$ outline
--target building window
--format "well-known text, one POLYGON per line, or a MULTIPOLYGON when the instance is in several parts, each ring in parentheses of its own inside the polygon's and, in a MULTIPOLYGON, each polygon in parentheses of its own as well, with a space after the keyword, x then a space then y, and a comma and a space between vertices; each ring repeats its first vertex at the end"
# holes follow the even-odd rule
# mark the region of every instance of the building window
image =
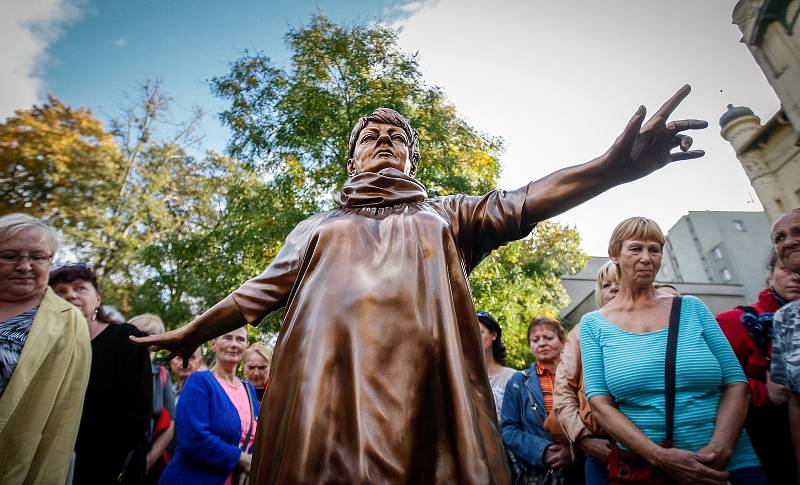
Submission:
POLYGON ((717 246, 712 251, 713 256, 716 261, 718 261, 722 259, 723 255, 721 248, 717 246))
POLYGON ((741 220, 734 220, 733 223, 735 230, 741 232, 745 232, 746 230, 745 226, 741 220))
POLYGON ((723 279, 726 283, 731 281, 732 279, 732 275, 729 269, 727 268, 723 268, 721 273, 723 279))

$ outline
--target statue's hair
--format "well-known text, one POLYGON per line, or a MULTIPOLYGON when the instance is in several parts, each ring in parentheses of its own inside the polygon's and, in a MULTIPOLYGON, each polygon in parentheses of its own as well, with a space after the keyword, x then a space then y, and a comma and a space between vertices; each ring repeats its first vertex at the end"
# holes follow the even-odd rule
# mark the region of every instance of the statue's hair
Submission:
POLYGON ((399 127, 403 129, 409 141, 409 157, 412 164, 412 174, 416 172, 420 157, 419 148, 419 141, 417 132, 411 125, 408 119, 394 109, 381 107, 375 110, 369 115, 360 118, 353 128, 350 135, 349 144, 348 158, 353 159, 355 148, 360 132, 366 127, 369 122, 374 122, 391 124, 399 127))

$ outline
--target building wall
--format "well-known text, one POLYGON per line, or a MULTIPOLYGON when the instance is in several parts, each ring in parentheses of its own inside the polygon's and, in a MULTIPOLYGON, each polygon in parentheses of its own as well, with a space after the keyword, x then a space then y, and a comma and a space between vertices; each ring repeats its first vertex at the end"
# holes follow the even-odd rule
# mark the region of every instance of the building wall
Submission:
POLYGON ((710 211, 692 212, 680 219, 668 232, 662 267, 657 276, 658 281, 673 281, 691 283, 711 283, 743 286, 745 298, 749 301, 755 301, 759 292, 766 286, 767 271, 766 263, 772 249, 769 237, 770 224, 763 212, 732 212, 710 211))
POLYGON ((731 19, 743 33, 742 41, 748 48, 780 99, 783 109, 796 132, 800 132, 800 38, 797 33, 800 23, 798 12, 800 8, 800 0, 740 0, 735 7, 731 19))
POLYGON ((733 145, 735 152, 767 214, 771 223, 781 214, 793 208, 800 207, 800 38, 797 33, 800 28, 800 0, 740 0, 734 8, 732 19, 743 33, 741 41, 748 48, 775 91, 781 102, 781 110, 762 126, 760 119, 751 113, 742 115, 742 109, 729 106, 729 110, 720 121, 723 137, 733 145))

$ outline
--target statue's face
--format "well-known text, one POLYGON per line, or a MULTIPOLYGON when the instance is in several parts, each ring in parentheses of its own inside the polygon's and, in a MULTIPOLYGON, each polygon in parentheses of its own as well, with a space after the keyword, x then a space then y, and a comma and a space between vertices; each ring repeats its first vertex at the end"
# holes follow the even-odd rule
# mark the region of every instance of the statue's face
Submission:
POLYGON ((375 122, 369 122, 363 130, 359 133, 352 158, 348 162, 348 174, 353 175, 364 172, 377 172, 385 168, 395 168, 410 176, 413 166, 409 157, 409 141, 403 128, 391 124, 375 122))

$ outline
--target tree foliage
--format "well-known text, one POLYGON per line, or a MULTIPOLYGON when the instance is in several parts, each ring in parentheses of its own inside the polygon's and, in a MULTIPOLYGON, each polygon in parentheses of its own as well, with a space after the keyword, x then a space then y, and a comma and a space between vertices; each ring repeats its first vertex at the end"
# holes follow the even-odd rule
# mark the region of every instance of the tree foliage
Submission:
POLYGON ((498 320, 503 330, 503 339, 508 351, 507 357, 509 366, 522 368, 530 364, 532 360, 527 338, 527 325, 533 317, 542 315, 557 318, 559 311, 569 303, 568 295, 561 282, 561 275, 577 273, 589 259, 579 248, 580 239, 576 230, 555 222, 541 222, 531 237, 505 246, 494 252, 481 263, 471 274, 470 281, 477 309, 489 312, 498 320))
POLYGON ((321 209, 347 177, 345 167, 348 157, 348 142, 350 131, 359 118, 382 106, 391 107, 407 116, 419 133, 422 158, 418 176, 432 194, 463 193, 483 193, 493 188, 500 171, 498 156, 502 147, 500 140, 477 131, 459 117, 440 89, 424 85, 416 56, 402 52, 397 45, 397 31, 380 25, 344 27, 318 15, 305 28, 289 31, 285 42, 292 53, 289 70, 276 66, 264 53, 246 54, 232 63, 228 75, 212 79, 212 89, 231 104, 219 117, 233 132, 229 147, 231 155, 249 160, 256 166, 270 174, 284 173, 291 161, 298 161, 303 169, 309 195, 321 198, 321 209))
MULTIPOLYGON (((86 109, 71 109, 52 97, 44 105, 21 111, 0 126, 0 212, 25 211, 47 219, 62 230, 71 250, 101 273, 106 298, 130 315, 145 312, 159 313, 171 329, 209 307, 269 264, 293 227, 308 216, 331 207, 331 198, 346 178, 349 133, 359 117, 385 105, 405 114, 419 132, 422 157, 417 175, 432 196, 455 193, 482 194, 494 188, 500 173, 501 140, 468 126, 440 89, 425 85, 415 56, 397 48, 397 31, 380 25, 344 27, 318 15, 305 27, 289 31, 285 39, 291 55, 287 69, 276 65, 263 53, 246 53, 231 63, 229 73, 211 80, 212 91, 230 104, 219 116, 232 133, 227 157, 209 151, 200 157, 195 127, 201 113, 182 123, 172 122, 169 99, 156 81, 145 81, 122 114, 106 128, 86 109)), ((567 302, 560 275, 578 270, 584 261, 575 231, 557 224, 542 223, 531 238, 505 246, 487 258, 470 276, 477 307, 495 315, 503 326, 511 364, 520 367, 531 360, 524 332, 530 317, 540 314, 555 315, 567 302)), ((279 315, 261 327, 268 333, 276 331, 279 315)))

